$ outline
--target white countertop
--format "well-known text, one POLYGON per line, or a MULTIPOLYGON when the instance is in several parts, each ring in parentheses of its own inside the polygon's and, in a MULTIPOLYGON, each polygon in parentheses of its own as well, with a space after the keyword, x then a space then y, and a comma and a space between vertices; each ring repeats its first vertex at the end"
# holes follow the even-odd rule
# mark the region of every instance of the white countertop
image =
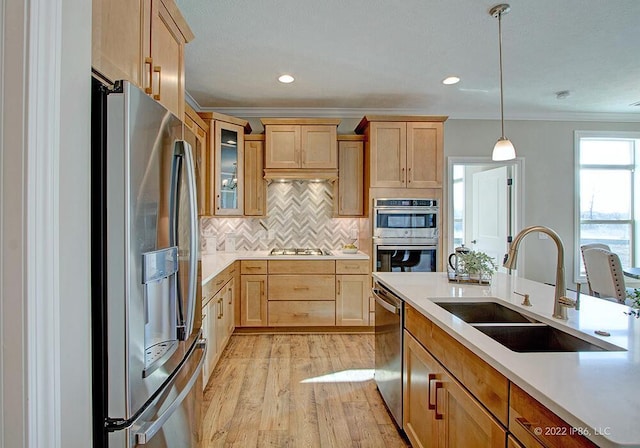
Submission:
POLYGON ((320 255, 316 256, 306 255, 269 255, 269 251, 248 251, 226 252, 221 251, 213 254, 202 254, 201 258, 202 280, 203 285, 225 269, 227 267, 237 260, 347 260, 351 259, 356 260, 369 260, 368 255, 360 251, 354 254, 343 254, 340 250, 330 251, 332 255, 320 255))
MULTIPOLYGON (((580 311, 568 309, 568 321, 552 318, 554 287, 501 273, 496 274, 490 286, 450 283, 445 272, 434 273, 374 273, 373 275, 412 306, 574 427, 588 429, 591 440, 602 447, 640 446, 640 319, 624 314, 628 307, 581 294, 580 311), (612 344, 626 350, 618 351, 559 353, 518 353, 510 350, 433 303, 433 301, 475 301, 497 301, 539 320, 600 345, 612 344), (531 307, 521 306, 522 298, 513 291, 530 294, 531 307), (596 336, 595 329, 611 332, 609 337, 596 336)), ((569 292, 568 296, 575 299, 575 292, 569 292)))

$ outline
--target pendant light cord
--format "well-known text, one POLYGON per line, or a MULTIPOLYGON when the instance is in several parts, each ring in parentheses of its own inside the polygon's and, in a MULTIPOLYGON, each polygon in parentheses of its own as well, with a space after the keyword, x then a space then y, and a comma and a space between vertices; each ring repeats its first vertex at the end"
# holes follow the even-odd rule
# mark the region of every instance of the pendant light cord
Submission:
POLYGON ((498 12, 499 34, 499 61, 500 83, 500 100, 501 122, 501 134, 503 139, 505 139, 504 122, 504 113, 503 90, 503 69, 502 46, 502 35, 501 24, 502 12, 498 12))

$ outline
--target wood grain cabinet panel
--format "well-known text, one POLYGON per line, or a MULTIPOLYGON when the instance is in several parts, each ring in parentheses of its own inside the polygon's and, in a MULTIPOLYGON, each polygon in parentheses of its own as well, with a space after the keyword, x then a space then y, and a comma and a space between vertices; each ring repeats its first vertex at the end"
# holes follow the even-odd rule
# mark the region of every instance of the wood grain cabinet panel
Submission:
POLYGON ((337 145, 337 126, 313 125, 303 125, 301 128, 301 157, 300 168, 306 168, 333 169, 338 168, 337 145))
POLYGON ((266 216, 266 194, 267 188, 263 173, 264 169, 264 135, 254 136, 249 135, 245 136, 244 157, 244 215, 251 216, 266 216), (261 137, 259 140, 254 137, 261 137))
POLYGON ((185 104, 185 110, 184 121, 185 125, 191 132, 185 131, 184 138, 191 146, 193 151, 196 175, 196 182, 198 209, 199 216, 207 216, 211 215, 211 211, 210 206, 211 200, 210 196, 211 192, 210 177, 208 171, 211 164, 209 159, 210 154, 207 141, 209 130, 208 126, 189 105, 185 104))
POLYGON ((241 303, 240 310, 241 314, 240 325, 244 327, 256 326, 257 327, 268 325, 267 316, 267 298, 266 294, 267 286, 267 275, 241 275, 241 303))
POLYGON ((92 67, 104 77, 112 82, 118 80, 127 80, 137 86, 142 87, 141 75, 142 71, 141 65, 143 60, 141 39, 143 19, 143 0, 93 0, 92 5, 92 67))
POLYGON ((521 443, 523 447, 530 448, 546 447, 551 448, 590 448, 598 446, 585 437, 577 433, 574 428, 515 384, 511 383, 510 390, 509 430, 521 443))
POLYGON ((241 260, 240 265, 241 275, 251 274, 267 274, 267 260, 241 260))
POLYGON ((447 117, 435 116, 375 116, 364 117, 356 128, 356 133, 363 133, 367 136, 366 151, 369 155, 370 181, 370 187, 379 188, 413 188, 417 189, 432 188, 442 188, 444 149, 443 124, 447 117))
POLYGON ((339 141, 338 145, 339 171, 337 185, 336 216, 363 216, 365 213, 364 196, 364 143, 361 141, 339 141))
POLYGON ((265 168, 300 168, 301 139, 301 128, 297 125, 274 125, 265 127, 266 155, 265 168))
POLYGON ((322 300, 335 300, 335 276, 331 274, 323 275, 273 275, 269 276, 268 289, 268 301, 281 300, 303 300, 307 301, 322 300))
POLYGON ((369 291, 370 277, 367 275, 336 275, 336 325, 341 326, 365 326, 369 325, 369 291))
POLYGON ((268 318, 269 326, 331 326, 335 325, 335 301, 269 301, 268 306, 268 318))
POLYGON ((494 417, 448 373, 436 359, 409 333, 405 331, 405 371, 403 377, 404 392, 403 427, 413 446, 418 447, 442 446, 447 447, 478 447, 503 448, 506 443, 506 431, 494 417))
POLYGON ((336 260, 336 274, 369 274, 369 260, 336 260))
POLYGON ((335 260, 269 260, 268 263, 268 270, 269 274, 331 274, 335 273, 335 260))

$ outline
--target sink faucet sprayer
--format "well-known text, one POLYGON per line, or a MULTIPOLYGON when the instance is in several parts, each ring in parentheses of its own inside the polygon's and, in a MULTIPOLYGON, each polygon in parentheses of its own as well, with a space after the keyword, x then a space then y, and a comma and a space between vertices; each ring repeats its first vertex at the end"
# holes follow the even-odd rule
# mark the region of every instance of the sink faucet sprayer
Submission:
POLYGON ((509 252, 504 259, 503 266, 508 269, 514 269, 517 261, 518 247, 525 236, 533 232, 540 232, 546 234, 555 242, 557 249, 557 259, 555 288, 553 317, 560 319, 567 320, 567 307, 576 307, 577 301, 566 297, 566 293, 564 267, 564 249, 563 244, 558 234, 550 228, 543 226, 531 226, 523 229, 517 234, 510 246, 509 252))

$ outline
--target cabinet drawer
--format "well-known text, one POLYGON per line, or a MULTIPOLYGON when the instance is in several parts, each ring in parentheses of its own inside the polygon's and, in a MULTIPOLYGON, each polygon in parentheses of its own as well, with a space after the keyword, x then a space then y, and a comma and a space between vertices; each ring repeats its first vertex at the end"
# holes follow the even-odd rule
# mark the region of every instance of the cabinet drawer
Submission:
POLYGON ((369 260, 336 260, 336 274, 369 274, 369 260))
POLYGON ((432 322, 410 306, 406 304, 405 311, 405 328, 443 365, 504 425, 508 425, 508 413, 509 383, 508 379, 432 322))
POLYGON ((241 274, 243 275, 252 274, 250 275, 257 274, 267 274, 267 260, 241 260, 241 274))
POLYGON ((510 389, 509 430, 525 447, 556 447, 561 448, 595 447, 597 446, 580 434, 571 434, 572 427, 563 420, 516 385, 511 382, 510 389), (536 433, 542 430, 541 434, 536 433))
POLYGON ((273 301, 268 303, 268 318, 269 326, 297 326, 318 325, 326 326, 335 325, 335 301, 273 301))
POLYGON ((202 288, 202 302, 204 306, 235 274, 237 269, 235 264, 238 262, 235 262, 226 268, 212 279, 205 284, 202 288))
POLYGON ((268 277, 268 300, 335 300, 335 275, 274 275, 268 277))
POLYGON ((268 265, 269 274, 331 274, 335 273, 335 260, 269 260, 268 265))

